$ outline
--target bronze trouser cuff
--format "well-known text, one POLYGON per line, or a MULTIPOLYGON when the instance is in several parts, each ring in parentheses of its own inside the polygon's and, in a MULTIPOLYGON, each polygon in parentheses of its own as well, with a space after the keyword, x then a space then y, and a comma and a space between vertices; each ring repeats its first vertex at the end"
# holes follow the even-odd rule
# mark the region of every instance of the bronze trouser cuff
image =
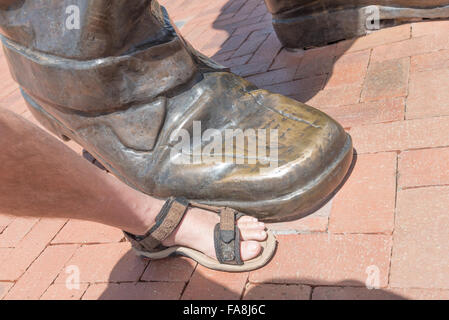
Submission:
POLYGON ((2 36, 6 55, 13 77, 27 93, 55 105, 85 112, 100 112, 118 109, 122 106, 138 102, 150 101, 159 95, 189 81, 198 70, 194 60, 180 38, 123 56, 103 58, 86 61, 71 60, 34 51, 20 45, 2 36))

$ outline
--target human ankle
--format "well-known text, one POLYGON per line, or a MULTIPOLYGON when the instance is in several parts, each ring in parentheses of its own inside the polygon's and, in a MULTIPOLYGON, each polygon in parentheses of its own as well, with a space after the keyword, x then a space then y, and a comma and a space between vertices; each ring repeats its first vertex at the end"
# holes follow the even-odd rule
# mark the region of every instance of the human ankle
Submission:
POLYGON ((156 218, 162 208, 164 204, 164 200, 155 199, 145 195, 143 200, 142 198, 137 204, 136 202, 135 213, 136 219, 132 226, 129 226, 127 231, 135 235, 142 236, 147 234, 147 233, 155 223, 156 218))

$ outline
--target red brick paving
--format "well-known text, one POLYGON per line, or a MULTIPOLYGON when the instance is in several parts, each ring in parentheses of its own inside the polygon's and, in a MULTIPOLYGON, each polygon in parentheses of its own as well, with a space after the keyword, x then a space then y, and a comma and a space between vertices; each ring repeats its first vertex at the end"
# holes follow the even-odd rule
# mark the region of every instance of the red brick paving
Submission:
POLYGON ((445 115, 449 115, 449 84, 447 80, 449 77, 449 69, 440 69, 438 70, 428 70, 420 72, 412 73, 410 79, 409 94, 407 100, 407 119, 425 118, 445 115))
POLYGON ((272 230, 282 232, 299 233, 322 232, 326 232, 328 228, 330 213, 332 209, 333 200, 327 202, 324 206, 316 211, 312 214, 302 219, 294 221, 288 222, 278 223, 274 223, 268 224, 268 228, 272 230))
POLYGON ((68 245, 63 246, 48 246, 45 250, 33 263, 29 269, 23 274, 6 296, 5 299, 9 300, 26 299, 39 299, 56 278, 66 262, 74 253, 76 251, 77 245, 68 245))
MULTIPOLYGON (((66 266, 77 266, 80 271, 80 283, 115 282, 127 282, 138 281, 141 277, 148 263, 149 262, 136 256, 131 250, 129 243, 118 243, 91 245, 82 246, 75 252, 73 256, 66 264, 66 266)), ((65 272, 61 271, 58 277, 55 281, 57 283, 64 283, 68 276, 65 272)))
POLYGON ((175 282, 188 282, 192 275, 195 270, 197 263, 190 259, 182 257, 177 257, 175 258, 170 258, 151 262, 145 271, 145 272, 141 278, 144 281, 152 281, 175 282))
POLYGON ((14 219, 14 217, 0 214, 0 234, 5 230, 14 219))
POLYGON ((0 261, 1 265, 0 272, 0 281, 15 281, 19 279, 29 267, 42 253, 54 237, 61 229, 65 223, 65 220, 55 219, 56 220, 45 219, 41 219, 33 228, 17 245, 6 257, 0 261))
POLYGON ((394 228, 394 220, 395 202, 397 157, 396 153, 390 152, 389 153, 365 154, 358 156, 356 165, 351 175, 348 180, 334 199, 329 226, 329 231, 333 233, 380 233, 391 234, 394 228))
POLYGON ((365 50, 352 53, 349 53, 340 57, 333 65, 332 71, 329 76, 326 86, 328 88, 341 86, 344 85, 357 85, 361 86, 365 79, 370 57, 370 50, 365 50))
POLYGON ((339 283, 343 285, 364 286, 367 275, 367 268, 373 265, 379 267, 379 281, 380 287, 387 287, 391 249, 391 237, 386 235, 355 234, 351 235, 337 235, 322 233, 313 234, 289 235, 278 235, 279 243, 278 249, 275 257, 265 268, 251 272, 249 280, 253 283, 291 283, 317 285, 327 285, 331 283, 339 283))
POLYGON ((175 300, 180 298, 185 285, 184 283, 180 283, 172 282, 168 283, 160 282, 140 282, 138 283, 122 283, 96 284, 92 285, 87 289, 82 298, 84 300, 175 300))
POLYGON ((391 286, 403 288, 422 288, 449 289, 449 243, 449 234, 448 230, 449 218, 448 212, 449 204, 449 187, 432 186, 430 187, 402 190, 398 192, 398 200, 396 222, 396 227, 392 257, 390 280, 391 286))
POLYGON ((445 69, 449 67, 449 50, 443 50, 435 52, 419 55, 411 57, 411 72, 423 71, 445 69))
POLYGON ((186 288, 182 297, 183 300, 237 300, 241 298, 243 291, 248 280, 248 273, 225 273, 211 270, 199 265, 196 269, 186 288))
MULTIPOLYGON (((87 222, 39 219, 16 219, 0 214, 0 299, 207 299, 449 299, 449 241, 447 209, 449 205, 449 112, 449 42, 447 21, 415 23, 378 31, 367 36, 311 50, 290 52, 281 47, 273 31, 268 14, 262 0, 220 0, 209 2, 197 0, 163 0, 174 20, 182 23, 180 30, 189 41, 222 64, 266 89, 285 94, 322 110, 334 117, 351 133, 358 156, 351 177, 328 204, 312 215, 301 220, 271 226, 278 233, 279 249, 275 258, 263 269, 249 273, 230 274, 211 271, 183 258, 149 262, 134 256, 119 230, 87 222), (78 266, 80 271, 79 289, 70 290, 65 286, 67 266, 78 266), (365 285, 370 276, 370 268, 376 268, 380 290, 367 290, 365 285)), ((35 122, 20 96, 18 88, 7 71, 4 57, 0 53, 0 107, 12 110, 35 122)), ((82 149, 71 141, 69 146, 79 153, 82 149)))
POLYGON ((6 296, 8 292, 14 285, 14 283, 10 282, 0 282, 0 300, 1 300, 6 296))
POLYGON ((337 44, 337 51, 342 53, 347 52, 353 52, 361 50, 370 49, 385 45, 410 39, 411 35, 411 29, 410 25, 402 25, 395 27, 381 30, 370 34, 364 37, 343 41, 337 44))
POLYGON ((390 98, 383 100, 355 104, 335 107, 328 107, 320 108, 321 110, 329 115, 339 122, 343 127, 348 128, 356 126, 360 126, 370 124, 399 121, 404 119, 405 113, 405 100, 402 96, 398 98, 390 98))
POLYGON ((63 284, 53 284, 49 287, 47 289, 44 294, 39 298, 42 300, 80 300, 89 286, 89 284, 79 284, 79 289, 78 287, 72 288, 73 287, 68 288, 65 283, 63 284))
POLYGON ((5 231, 0 234, 0 247, 7 248, 11 247, 15 247, 26 235, 32 228, 38 220, 37 218, 17 218, 8 225, 5 231))
POLYGON ((433 149, 427 149, 407 151, 400 154, 398 166, 399 178, 398 182, 400 188, 404 188, 419 187, 437 185, 449 185, 449 148, 435 148, 433 149))
POLYGON ((312 289, 310 286, 300 285, 285 285, 263 284, 250 284, 246 290, 242 300, 309 300, 311 295, 312 289))
MULTIPOLYGON (((292 96, 302 102, 303 101, 307 102, 310 105, 319 109, 322 108, 327 108, 339 106, 344 106, 356 104, 360 102, 360 96, 362 91, 362 87, 358 85, 349 85, 347 86, 342 86, 331 88, 326 87, 320 91, 313 89, 307 92, 306 91, 307 95, 303 96, 300 95, 292 96)), ((306 79, 301 80, 306 83, 315 80, 315 78, 310 78, 306 79)), ((277 86, 281 86, 281 84, 277 86)))
POLYGON ((407 89, 409 73, 410 57, 404 57, 404 58, 378 62, 372 62, 369 66, 365 81, 365 86, 362 95, 362 101, 373 101, 388 98, 407 96, 407 89))
POLYGON ((96 223, 88 222, 86 221, 70 220, 52 241, 52 244, 68 244, 72 243, 79 244, 110 243, 119 242, 124 238, 123 232, 115 228, 96 223))
POLYGON ((449 117, 435 117, 405 121, 398 121, 386 123, 352 127, 350 133, 353 138, 355 147, 359 153, 369 153, 385 151, 395 151, 441 147, 449 146, 449 117))
POLYGON ((346 287, 318 287, 314 289, 312 297, 313 300, 385 300, 407 300, 411 299, 424 300, 438 300, 442 299, 447 300, 449 299, 449 290, 439 290, 417 289, 407 289, 391 288, 384 290, 370 290, 366 288, 346 287))

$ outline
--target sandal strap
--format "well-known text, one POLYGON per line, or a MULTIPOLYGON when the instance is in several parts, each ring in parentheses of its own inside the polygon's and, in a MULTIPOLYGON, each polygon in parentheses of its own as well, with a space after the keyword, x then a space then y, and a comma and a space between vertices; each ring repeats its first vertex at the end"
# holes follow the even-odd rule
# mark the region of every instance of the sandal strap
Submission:
POLYGON ((240 231, 236 224, 237 216, 242 216, 234 210, 229 208, 223 208, 220 213, 220 222, 215 226, 214 233, 214 241, 217 260, 222 264, 239 265, 243 265, 243 261, 241 260, 240 249, 240 231))
POLYGON ((160 212, 157 216, 155 224, 144 236, 137 236, 124 232, 130 242, 136 247, 150 251, 154 250, 161 246, 162 242, 169 237, 178 226, 189 207, 189 202, 183 198, 169 198, 165 203, 160 212))
POLYGON ((139 236, 124 232, 126 237, 131 243, 134 248, 144 251, 153 252, 159 251, 163 249, 162 242, 170 236, 180 223, 182 219, 189 207, 197 207, 217 213, 220 217, 220 222, 215 226, 214 233, 214 242, 217 259, 221 264, 238 265, 243 265, 240 253, 240 231, 236 224, 236 222, 243 214, 230 208, 217 207, 195 203, 189 203, 185 198, 169 198, 166 202, 157 217, 155 225, 143 236, 139 236))

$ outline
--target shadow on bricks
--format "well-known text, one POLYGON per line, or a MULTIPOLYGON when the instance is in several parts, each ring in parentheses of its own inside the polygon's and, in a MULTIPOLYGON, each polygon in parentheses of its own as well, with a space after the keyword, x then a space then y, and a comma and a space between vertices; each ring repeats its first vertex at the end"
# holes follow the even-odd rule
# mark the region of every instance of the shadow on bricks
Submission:
MULTIPOLYGON (((361 50, 354 53, 354 57, 345 57, 339 62, 340 58, 351 48, 356 39, 333 43, 323 47, 288 50, 282 47, 272 27, 272 17, 268 12, 263 1, 256 0, 244 1, 233 0, 227 2, 221 9, 220 14, 211 25, 216 30, 225 31, 228 35, 228 39, 217 48, 211 58, 229 68, 235 73, 246 78, 261 88, 285 95, 304 103, 309 103, 318 109, 326 105, 321 100, 344 99, 346 105, 358 102, 362 85, 369 62, 370 50, 361 50), (341 89, 343 85, 346 89, 339 92, 329 92, 323 97, 317 97, 316 102, 313 98, 326 87, 331 89, 337 86, 341 89), (344 95, 353 95, 354 101, 344 95), (344 68, 339 67, 339 63, 344 64, 344 68), (348 72, 348 68, 353 69, 354 72, 348 72)), ((210 45, 196 48, 207 53, 210 45)))
POLYGON ((138 281, 130 282, 117 282, 117 280, 129 278, 129 259, 124 258, 117 263, 110 275, 109 283, 91 284, 82 298, 88 300, 154 300, 158 299, 171 300, 273 300, 282 300, 286 299, 293 300, 365 300, 378 299, 387 300, 404 300, 408 298, 401 294, 400 290, 388 289, 368 289, 367 284, 351 279, 335 282, 324 281, 319 279, 297 279, 281 278, 271 279, 266 283, 249 283, 249 273, 240 273, 234 274, 208 270, 200 266, 196 266, 186 259, 172 258, 150 262, 138 281), (152 264, 156 265, 151 272, 152 264))

